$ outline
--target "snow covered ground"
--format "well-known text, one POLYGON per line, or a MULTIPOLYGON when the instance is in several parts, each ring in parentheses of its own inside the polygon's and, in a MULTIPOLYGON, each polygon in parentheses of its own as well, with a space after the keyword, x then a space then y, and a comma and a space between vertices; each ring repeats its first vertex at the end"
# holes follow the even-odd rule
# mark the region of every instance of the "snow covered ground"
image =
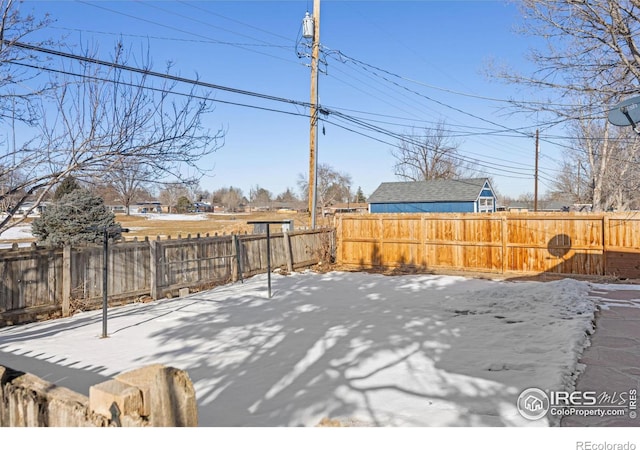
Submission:
POLYGON ((324 417, 362 425, 387 426, 548 426, 547 418, 533 422, 523 419, 516 410, 516 398, 527 387, 562 390, 573 384, 577 359, 586 344, 596 306, 587 283, 568 279, 546 283, 497 281, 433 275, 390 276, 342 272, 319 273, 309 272, 272 276, 272 298, 267 298, 266 275, 184 297, 111 308, 108 321, 109 339, 101 339, 101 311, 81 313, 70 318, 0 329, 0 351, 46 360, 55 364, 108 376, 153 363, 161 363, 187 370, 197 390, 200 426, 316 426, 324 417))
MULTIPOLYGON (((13 242, 22 239, 32 239, 33 235, 31 231, 31 224, 24 225, 17 225, 0 233, 0 249, 7 248, 11 248, 13 242)), ((204 213, 196 214, 165 214, 147 213, 143 214, 139 213, 131 213, 134 215, 144 217, 150 220, 154 220, 159 221, 163 220, 170 221, 199 221, 208 219, 208 215, 204 213)), ((32 244, 23 242, 18 244, 21 247, 27 247, 32 244)))
POLYGON ((31 225, 30 224, 26 225, 19 225, 11 228, 0 233, 0 240, 5 240, 30 239, 33 237, 31 230, 31 225))
POLYGON ((147 218, 149 220, 156 220, 179 221, 194 221, 207 220, 209 216, 205 213, 191 214, 169 214, 147 213, 133 213, 130 215, 133 215, 147 218))

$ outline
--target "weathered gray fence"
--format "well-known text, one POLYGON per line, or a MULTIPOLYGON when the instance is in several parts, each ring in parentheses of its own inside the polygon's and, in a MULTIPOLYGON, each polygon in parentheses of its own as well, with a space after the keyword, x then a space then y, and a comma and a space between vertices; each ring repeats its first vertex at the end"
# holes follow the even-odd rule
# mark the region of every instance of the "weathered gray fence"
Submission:
MULTIPOLYGON (((175 294, 182 288, 200 289, 232 281, 266 271, 266 235, 239 235, 199 236, 194 237, 120 242, 109 245, 107 291, 111 302, 149 296, 153 299, 175 294)), ((25 322, 44 317, 67 315, 77 309, 87 309, 101 305, 103 292, 103 249, 101 245, 75 248, 47 249, 33 245, 27 248, 0 249, 0 326, 25 322)), ((333 229, 323 229, 272 234, 270 239, 272 268, 280 267, 291 270, 316 264, 333 256, 335 249, 335 234, 333 229)))

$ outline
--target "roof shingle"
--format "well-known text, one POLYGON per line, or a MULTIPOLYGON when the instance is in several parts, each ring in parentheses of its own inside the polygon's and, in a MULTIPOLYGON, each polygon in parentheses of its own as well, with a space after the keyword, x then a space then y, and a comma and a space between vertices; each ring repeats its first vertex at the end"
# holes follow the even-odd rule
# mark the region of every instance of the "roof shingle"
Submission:
POLYGON ((410 182, 384 182, 369 196, 369 203, 395 203, 418 202, 441 202, 464 201, 475 201, 478 197, 488 178, 474 178, 472 179, 444 180, 437 180, 410 182))

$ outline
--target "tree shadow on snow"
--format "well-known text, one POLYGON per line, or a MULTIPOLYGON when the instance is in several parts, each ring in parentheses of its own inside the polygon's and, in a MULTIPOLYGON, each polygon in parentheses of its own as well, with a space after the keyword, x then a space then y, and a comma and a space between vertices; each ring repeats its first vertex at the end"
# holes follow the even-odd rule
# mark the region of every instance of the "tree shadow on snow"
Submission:
MULTIPOLYGON (((465 353, 465 346, 474 341, 462 321, 456 320, 465 312, 447 308, 445 290, 437 276, 389 277, 359 274, 333 272, 321 275, 315 274, 274 278, 274 297, 242 293, 243 285, 223 296, 217 290, 196 294, 184 299, 198 313, 186 314, 152 337, 160 342, 156 353, 139 357, 140 366, 159 361, 188 361, 187 370, 196 387, 201 426, 310 426, 318 424, 323 418, 337 418, 350 423, 377 426, 482 426, 511 425, 510 419, 503 414, 506 404, 515 407, 516 392, 497 381, 477 376, 478 370, 460 374, 461 362, 452 360, 465 353)), ((461 279, 456 282, 462 286, 466 281, 461 279)))

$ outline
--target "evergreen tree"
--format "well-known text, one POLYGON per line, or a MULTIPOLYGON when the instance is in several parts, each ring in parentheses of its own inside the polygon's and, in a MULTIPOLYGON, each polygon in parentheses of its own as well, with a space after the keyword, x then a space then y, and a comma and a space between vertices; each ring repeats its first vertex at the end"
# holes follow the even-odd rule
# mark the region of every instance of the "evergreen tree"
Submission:
POLYGON ((53 197, 54 201, 58 201, 67 194, 68 194, 76 190, 81 188, 76 179, 71 175, 64 178, 56 190, 53 197))
POLYGON ((176 208, 177 213, 187 213, 192 211, 193 209, 193 204, 189 199, 189 198, 185 196, 181 196, 177 201, 176 208))
POLYGON ((103 228, 116 225, 115 215, 105 207, 103 200, 84 189, 76 189, 66 195, 49 207, 37 218, 32 222, 32 232, 40 244, 56 247, 60 246, 102 242, 103 238, 103 228))
POLYGON ((356 203, 366 203, 366 197, 365 197, 361 188, 362 187, 358 187, 356 194, 356 198, 355 199, 356 203))

